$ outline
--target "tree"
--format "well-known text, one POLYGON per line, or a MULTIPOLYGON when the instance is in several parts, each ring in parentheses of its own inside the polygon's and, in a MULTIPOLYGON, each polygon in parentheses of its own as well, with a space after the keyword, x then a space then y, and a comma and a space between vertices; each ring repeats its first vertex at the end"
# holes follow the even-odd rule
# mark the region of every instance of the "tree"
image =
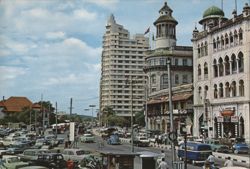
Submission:
POLYGON ((145 126, 145 117, 143 109, 142 111, 136 113, 135 116, 135 123, 141 126, 145 126))

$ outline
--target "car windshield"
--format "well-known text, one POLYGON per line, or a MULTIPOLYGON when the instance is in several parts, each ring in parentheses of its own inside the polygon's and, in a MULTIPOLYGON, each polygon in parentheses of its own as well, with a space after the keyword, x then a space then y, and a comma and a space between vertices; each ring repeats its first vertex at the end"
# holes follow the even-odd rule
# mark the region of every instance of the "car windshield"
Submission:
POLYGON ((140 140, 147 140, 147 138, 145 137, 141 137, 140 140))
POLYGON ((76 154, 79 155, 90 154, 90 152, 82 150, 78 151, 76 151, 76 154))
POLYGON ((92 134, 86 134, 83 136, 88 137, 92 137, 92 134))
POLYGON ((211 150, 211 147, 207 145, 203 145, 198 147, 198 151, 202 151, 211 150))
POLYGON ((11 163, 19 162, 21 161, 17 158, 19 157, 12 157, 8 159, 8 162, 11 163))

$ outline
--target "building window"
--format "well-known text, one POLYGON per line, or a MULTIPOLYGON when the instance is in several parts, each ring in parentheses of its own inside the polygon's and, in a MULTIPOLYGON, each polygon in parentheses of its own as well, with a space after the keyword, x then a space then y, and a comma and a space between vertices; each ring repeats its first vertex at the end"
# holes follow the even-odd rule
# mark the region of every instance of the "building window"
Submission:
POLYGON ((217 61, 215 59, 213 62, 213 69, 214 77, 218 77, 218 72, 217 61))
POLYGON ((204 79, 208 79, 208 66, 206 62, 205 61, 204 68, 204 79))
POLYGON ((233 74, 237 73, 237 62, 235 54, 234 53, 231 57, 232 65, 232 72, 233 74))
POLYGON ((244 61, 243 54, 241 51, 238 55, 238 60, 239 72, 244 72, 244 61))
POLYGON ((219 60, 219 76, 223 76, 224 72, 224 70, 223 61, 221 57, 219 60))
POLYGON ((183 84, 188 83, 188 76, 187 75, 183 75, 183 84))
POLYGON ((214 86, 214 98, 218 98, 218 91, 216 83, 214 86))
POLYGON ((179 84, 179 75, 177 73, 175 76, 175 84, 179 84))
POLYGON ((225 75, 229 75, 230 73, 230 65, 229 58, 227 55, 225 58, 225 75))
POLYGON ((198 68, 198 78, 200 81, 201 77, 201 65, 199 63, 198 68))
POLYGON ((225 85, 225 97, 230 97, 230 87, 228 81, 225 85))
POLYGON ((168 88, 168 75, 167 74, 163 74, 161 77, 160 84, 160 89, 164 89, 168 88))
POLYGON ((178 66, 178 58, 175 58, 175 65, 178 66))
POLYGON ((219 89, 219 94, 220 98, 223 98, 224 96, 223 88, 223 84, 221 83, 220 82, 219 89))
POLYGON ((231 85, 232 97, 236 97, 237 96, 236 87, 236 82, 234 80, 231 85))
POLYGON ((151 84, 155 84, 156 82, 156 75, 151 75, 151 84))
POLYGON ((188 64, 187 63, 187 59, 183 59, 183 66, 187 66, 188 64))
POLYGON ((239 94, 240 96, 244 96, 244 82, 245 81, 241 80, 239 82, 239 94))

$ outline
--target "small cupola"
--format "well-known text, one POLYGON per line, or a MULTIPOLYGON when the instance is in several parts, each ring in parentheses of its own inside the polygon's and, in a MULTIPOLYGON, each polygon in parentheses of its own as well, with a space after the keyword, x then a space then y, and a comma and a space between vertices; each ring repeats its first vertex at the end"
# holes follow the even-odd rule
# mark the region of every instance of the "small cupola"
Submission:
POLYGON ((156 28, 156 48, 158 48, 171 47, 176 45, 176 26, 178 23, 173 17, 172 15, 173 11, 168 5, 166 1, 163 6, 159 11, 159 15, 158 19, 154 22, 154 24, 156 28))
POLYGON ((245 6, 243 8, 243 16, 246 17, 250 15, 250 7, 247 2, 246 4, 245 2, 245 6))

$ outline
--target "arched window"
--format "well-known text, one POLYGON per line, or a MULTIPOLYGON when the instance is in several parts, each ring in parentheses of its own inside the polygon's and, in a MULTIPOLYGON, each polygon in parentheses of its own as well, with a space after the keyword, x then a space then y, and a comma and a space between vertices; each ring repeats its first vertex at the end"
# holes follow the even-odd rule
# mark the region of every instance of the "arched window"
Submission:
POLYGON ((204 99, 208 98, 208 90, 209 90, 208 86, 205 86, 204 89, 204 99))
POLYGON ((216 50, 216 41, 217 40, 213 39, 213 49, 216 50))
POLYGON ((200 86, 198 89, 198 94, 200 99, 202 99, 202 88, 200 86))
POLYGON ((219 97, 222 98, 224 97, 223 86, 223 84, 221 82, 219 85, 219 97))
POLYGON ((177 73, 175 76, 175 84, 179 84, 179 75, 177 73))
POLYGON ((241 80, 239 82, 239 94, 240 96, 244 96, 244 82, 245 81, 241 80))
POLYGON ((204 64, 204 79, 207 79, 208 77, 208 66, 206 62, 204 64))
POLYGON ((205 56, 209 55, 208 54, 208 45, 206 40, 205 42, 205 56))
POLYGON ((219 60, 219 76, 223 76, 224 72, 224 70, 223 61, 221 57, 219 60))
POLYGON ((234 45, 238 45, 239 42, 238 35, 237 31, 235 29, 234 34, 234 45))
POLYGON ((225 41, 224 40, 224 36, 222 34, 221 39, 221 48, 224 49, 225 41))
POLYGON ((154 74, 152 75, 151 76, 151 84, 155 84, 156 82, 156 75, 154 74))
POLYGON ((228 47, 229 41, 228 34, 225 34, 225 43, 226 47, 228 47))
POLYGON ((228 81, 225 85, 225 97, 230 97, 230 86, 228 81))
POLYGON ((244 72, 244 59, 243 54, 241 51, 238 55, 238 60, 239 72, 244 72))
POLYGON ((235 54, 234 53, 231 57, 232 65, 232 72, 233 74, 237 73, 237 62, 235 54))
POLYGON ((217 39, 217 48, 220 49, 221 49, 220 42, 220 40, 218 36, 217 39))
POLYGON ((201 52, 201 56, 204 56, 204 46, 202 42, 201 44, 201 49, 200 47, 201 52))
POLYGON ((239 30, 239 40, 240 44, 242 44, 243 36, 243 32, 241 28, 239 30))
POLYGON ((201 79, 201 65, 199 63, 198 68, 198 79, 201 79))
POLYGON ((164 89, 168 88, 168 75, 167 74, 163 74, 162 76, 161 74, 160 83, 160 89, 164 89))
POLYGON ((230 37, 230 45, 232 45, 234 41, 233 40, 233 35, 231 31, 229 35, 230 37))
POLYGON ((225 64, 224 62, 225 66, 225 75, 229 75, 230 73, 230 65, 229 58, 227 55, 225 58, 225 64))
POLYGON ((217 63, 216 59, 214 59, 213 64, 213 69, 214 77, 218 77, 218 70, 217 63))
POLYGON ((216 83, 214 86, 214 98, 218 98, 218 91, 216 83))
POLYGON ((198 43, 198 57, 201 57, 201 53, 200 46, 198 43))
POLYGON ((234 80, 231 85, 232 97, 236 97, 237 96, 236 87, 236 82, 234 80))

